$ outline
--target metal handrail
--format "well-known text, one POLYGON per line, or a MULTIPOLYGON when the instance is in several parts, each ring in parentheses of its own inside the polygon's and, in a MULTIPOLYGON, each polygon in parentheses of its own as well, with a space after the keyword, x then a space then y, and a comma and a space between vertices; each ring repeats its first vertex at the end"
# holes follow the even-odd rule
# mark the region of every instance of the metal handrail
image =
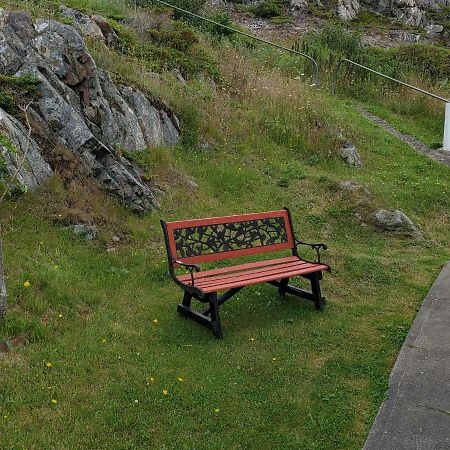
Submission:
POLYGON ((438 95, 429 92, 417 87, 396 79, 380 72, 363 65, 355 62, 351 60, 344 58, 339 62, 337 66, 334 74, 333 85, 333 94, 337 93, 336 92, 337 82, 339 70, 343 63, 347 63, 351 64, 385 78, 412 89, 416 91, 434 98, 444 102, 445 103, 450 103, 450 100, 444 98, 438 95))
POLYGON ((266 40, 244 32, 220 23, 213 20, 194 13, 179 7, 166 2, 162 0, 151 0, 157 3, 161 4, 178 11, 196 18, 210 23, 233 32, 247 37, 266 44, 277 48, 297 55, 306 58, 311 61, 313 68, 313 81, 312 86, 317 86, 319 78, 319 74, 318 65, 316 61, 310 56, 306 54, 300 52, 266 40))

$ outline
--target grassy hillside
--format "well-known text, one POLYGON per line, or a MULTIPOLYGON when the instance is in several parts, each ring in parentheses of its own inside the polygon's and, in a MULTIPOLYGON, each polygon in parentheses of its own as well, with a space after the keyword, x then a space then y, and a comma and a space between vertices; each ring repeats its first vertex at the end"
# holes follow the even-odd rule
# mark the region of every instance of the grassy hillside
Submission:
MULTIPOLYGON (((122 53, 89 43, 92 54, 118 80, 132 84, 168 102, 183 120, 183 143, 175 149, 157 148, 129 155, 142 166, 148 179, 166 192, 159 210, 145 217, 134 216, 77 173, 76 163, 62 153, 59 172, 42 191, 9 200, 0 210, 10 302, 10 313, 0 325, 0 336, 7 339, 25 332, 30 344, 0 358, 0 448, 162 448, 361 449, 384 394, 392 364, 421 302, 443 264, 450 258, 450 177, 448 168, 427 159, 360 116, 349 101, 313 88, 270 61, 261 65, 262 50, 194 30, 200 52, 191 54, 193 66, 186 68, 187 84, 181 84, 166 70, 158 81, 148 73, 156 69, 153 45, 174 48, 131 30, 137 25, 133 11, 113 2, 80 0, 67 3, 113 15, 123 44, 122 53), (223 340, 214 340, 208 331, 178 316, 175 307, 182 294, 169 278, 159 221, 275 209, 290 206, 299 238, 326 242, 330 248, 325 258, 334 271, 324 276, 323 291, 329 303, 323 313, 314 312, 311 304, 289 297, 279 299, 273 287, 262 285, 245 289, 222 309, 223 340), (370 225, 369 214, 377 207, 402 210, 423 230, 424 240, 414 241, 380 233, 370 225), (359 149, 366 165, 359 169, 346 166, 338 155, 340 131, 359 149), (99 225, 100 239, 88 243, 63 228, 80 220, 99 225), (338 182, 350 179, 368 188, 372 195, 338 190, 338 182), (214 84, 199 80, 197 66, 206 56, 214 84), (122 239, 112 244, 112 235, 122 239)), ((48 2, 38 11, 34 2, 19 2, 37 14, 55 15, 48 2)), ((151 20, 155 13, 138 10, 138 16, 151 20)), ((417 126, 432 139, 420 120, 417 126)), ((169 19, 166 29, 178 29, 169 19)))

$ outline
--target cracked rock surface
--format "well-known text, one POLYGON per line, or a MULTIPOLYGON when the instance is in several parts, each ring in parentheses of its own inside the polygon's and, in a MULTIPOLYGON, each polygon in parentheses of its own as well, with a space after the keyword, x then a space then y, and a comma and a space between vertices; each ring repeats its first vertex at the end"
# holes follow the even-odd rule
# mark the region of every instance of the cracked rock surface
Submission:
MULTIPOLYGON (((132 87, 116 84, 107 73, 99 69, 86 47, 83 39, 75 27, 50 20, 38 20, 34 22, 29 14, 22 12, 9 12, 0 8, 0 73, 19 76, 32 75, 40 80, 40 96, 29 110, 30 117, 50 141, 57 145, 64 146, 79 156, 91 174, 107 192, 114 195, 136 212, 145 213, 158 204, 154 195, 157 191, 143 181, 138 170, 128 160, 119 156, 117 150, 136 151, 155 146, 176 144, 179 139, 179 121, 169 108, 148 98, 144 93, 132 87)), ((29 164, 24 167, 21 182, 26 189, 36 189, 51 173, 37 144, 33 141, 30 146, 29 164)), ((1 111, 1 122, 7 138, 12 142, 23 140, 24 129, 19 123, 5 112, 1 111)), ((2 146, 2 153, 9 163, 8 168, 13 166, 11 152, 2 146)))

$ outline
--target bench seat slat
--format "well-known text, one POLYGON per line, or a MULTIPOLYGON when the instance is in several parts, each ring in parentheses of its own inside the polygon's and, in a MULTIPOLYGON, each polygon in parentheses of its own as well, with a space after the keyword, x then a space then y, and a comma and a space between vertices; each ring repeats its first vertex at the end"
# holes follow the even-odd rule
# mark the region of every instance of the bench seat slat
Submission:
MULTIPOLYGON (((229 267, 225 267, 203 271, 194 274, 195 280, 215 275, 234 272, 255 268, 268 266, 286 262, 297 261, 300 259, 296 256, 285 257, 276 259, 260 261, 251 263, 247 263, 229 267)), ((181 275, 177 277, 181 282, 189 281, 191 278, 190 273, 185 275, 181 275)))
POLYGON ((242 287, 261 283, 271 281, 278 280, 283 278, 287 278, 327 270, 328 266, 318 264, 303 269, 301 268, 295 269, 281 273, 269 274, 265 274, 261 276, 255 276, 250 279, 242 279, 234 281, 229 280, 223 284, 219 284, 206 287, 203 289, 203 292, 208 293, 228 290, 234 288, 242 287))
POLYGON ((315 264, 313 264, 298 260, 293 262, 285 263, 267 267, 235 273, 214 276, 199 280, 195 280, 194 282, 196 286, 202 288, 210 285, 214 285, 225 283, 229 280, 249 279, 255 276, 262 276, 266 274, 268 275, 278 273, 282 273, 302 268, 306 268, 315 264))

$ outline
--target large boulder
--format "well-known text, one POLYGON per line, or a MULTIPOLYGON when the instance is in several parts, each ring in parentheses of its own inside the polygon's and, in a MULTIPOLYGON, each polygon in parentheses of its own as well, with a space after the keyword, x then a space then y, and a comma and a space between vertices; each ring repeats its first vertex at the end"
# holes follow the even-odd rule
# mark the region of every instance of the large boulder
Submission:
POLYGON ((372 214, 372 219, 375 226, 380 229, 394 234, 407 236, 415 238, 421 237, 421 233, 408 216, 400 210, 391 211, 387 210, 379 209, 372 214))
POLYGON ((28 111, 34 122, 54 144, 66 147, 78 155, 90 172, 107 191, 117 196, 134 210, 143 213, 156 206, 155 191, 142 180, 137 169, 119 154, 124 150, 131 152, 155 146, 176 144, 179 139, 179 121, 169 108, 160 102, 156 103, 149 99, 138 89, 116 84, 107 73, 99 69, 86 48, 83 39, 74 27, 50 20, 38 20, 33 23, 32 17, 25 13, 10 12, 0 9, 0 72, 17 76, 32 75, 40 80, 40 96, 28 111))

